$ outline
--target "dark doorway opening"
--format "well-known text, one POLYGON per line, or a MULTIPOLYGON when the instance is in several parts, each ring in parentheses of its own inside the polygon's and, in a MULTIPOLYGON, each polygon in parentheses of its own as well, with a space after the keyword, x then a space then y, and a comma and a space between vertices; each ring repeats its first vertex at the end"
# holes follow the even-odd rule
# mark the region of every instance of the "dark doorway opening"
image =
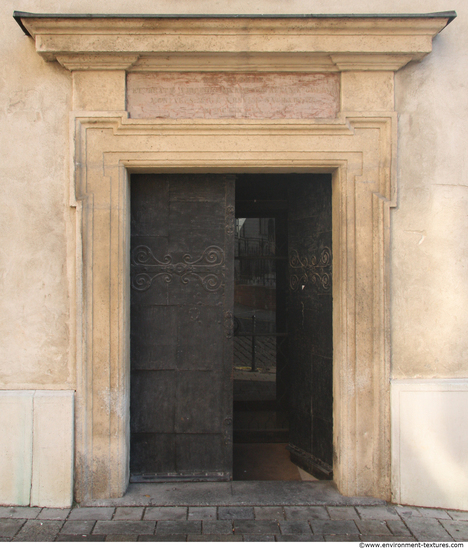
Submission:
POLYGON ((244 174, 236 177, 236 219, 234 275, 234 307, 235 323, 233 377, 234 458, 233 471, 235 480, 288 480, 311 479, 310 475, 328 479, 332 477, 332 419, 331 262, 331 177, 327 175, 277 174, 244 174))
POLYGON ((329 480, 332 476, 332 385, 331 176, 326 174, 245 174, 234 176, 211 174, 159 174, 131 176, 132 231, 131 238, 131 434, 130 457, 131 481, 204 480, 251 479, 304 479, 304 472, 329 480))

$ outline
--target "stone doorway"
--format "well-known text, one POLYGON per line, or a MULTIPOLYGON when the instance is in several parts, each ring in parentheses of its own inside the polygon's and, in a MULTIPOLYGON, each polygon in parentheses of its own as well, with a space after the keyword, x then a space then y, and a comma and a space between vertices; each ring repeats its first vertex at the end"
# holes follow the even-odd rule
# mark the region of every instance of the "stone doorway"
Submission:
POLYGON ((209 133, 203 123, 167 125, 168 136, 160 136, 163 126, 112 117, 90 118, 85 115, 75 119, 77 154, 81 159, 77 165, 77 194, 79 198, 79 230, 83 236, 83 263, 79 265, 80 307, 77 311, 83 357, 78 378, 76 459, 78 491, 93 492, 86 499, 102 494, 123 494, 128 487, 129 473, 130 309, 129 305, 130 225, 130 175, 136 172, 180 173, 183 165, 186 173, 274 173, 279 174, 296 173, 331 173, 333 272, 333 448, 333 478, 340 490, 347 494, 382 494, 390 488, 389 435, 387 285, 388 235, 390 202, 382 193, 390 195, 392 189, 391 164, 384 164, 391 144, 393 117, 361 117, 324 125, 279 124, 274 121, 236 125, 210 122, 209 133), (160 147, 175 147, 174 136, 180 138, 178 151, 147 151, 148 137, 154 131, 160 147), (211 153, 221 142, 228 146, 223 154, 211 153), (107 396, 112 400, 111 408, 96 406, 107 396), (185 151, 189 143, 197 145, 197 152, 185 151), (369 471, 365 465, 370 460, 379 465, 369 471), (220 140, 220 131, 230 139, 220 140), (322 139, 330 131, 333 139, 322 139), (367 433, 364 445, 360 433, 367 433), (105 450, 105 459, 97 459, 105 450))

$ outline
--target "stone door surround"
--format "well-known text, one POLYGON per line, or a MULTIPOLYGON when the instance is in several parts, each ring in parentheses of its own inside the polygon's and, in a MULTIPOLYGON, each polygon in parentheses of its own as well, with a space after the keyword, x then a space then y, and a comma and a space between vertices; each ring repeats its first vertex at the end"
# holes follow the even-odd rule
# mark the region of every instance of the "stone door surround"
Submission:
POLYGON ((393 102, 393 73, 409 62, 420 60, 431 51, 433 37, 457 15, 453 12, 417 15, 237 16, 93 16, 16 14, 15 19, 35 41, 36 50, 46 61, 57 61, 73 74, 73 103, 71 113, 71 206, 76 209, 76 234, 69 246, 75 250, 76 282, 73 300, 77 321, 72 328, 76 346, 75 471, 75 498, 79 501, 120 497, 127 488, 129 473, 129 175, 135 172, 284 172, 332 172, 333 216, 334 478, 340 492, 347 496, 366 495, 390 500, 390 432, 389 247, 390 209, 396 202, 396 115, 393 102), (126 101, 127 72, 192 72, 285 73, 340 73, 340 103, 338 115, 330 119, 169 119, 129 118, 126 101))

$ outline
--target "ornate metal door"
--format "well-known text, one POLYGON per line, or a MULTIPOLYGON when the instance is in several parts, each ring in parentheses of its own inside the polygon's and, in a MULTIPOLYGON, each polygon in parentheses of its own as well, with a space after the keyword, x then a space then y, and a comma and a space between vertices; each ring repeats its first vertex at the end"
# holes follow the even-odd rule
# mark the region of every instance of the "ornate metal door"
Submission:
POLYGON ((319 478, 331 478, 333 459, 332 368, 332 234, 331 177, 327 175, 296 176, 288 188, 289 294, 288 309, 290 395, 290 449, 292 461, 319 478))
POLYGON ((133 175, 131 197, 132 234, 131 244, 131 481, 150 481, 160 479, 230 479, 232 475, 232 386, 234 177, 221 175, 133 175))

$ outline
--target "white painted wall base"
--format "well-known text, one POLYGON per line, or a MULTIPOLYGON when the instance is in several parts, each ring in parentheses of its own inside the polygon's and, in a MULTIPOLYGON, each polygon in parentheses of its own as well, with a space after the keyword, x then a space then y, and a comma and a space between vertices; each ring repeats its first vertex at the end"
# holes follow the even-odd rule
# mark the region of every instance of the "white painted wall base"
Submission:
POLYGON ((33 401, 34 391, 0 391, 0 398, 0 447, 0 504, 11 505, 30 505, 30 496, 32 467, 32 447, 33 401))
POLYGON ((468 379, 439 379, 437 380, 394 380, 391 387, 392 419, 392 488, 394 501, 401 504, 468 510, 468 379))
POLYGON ((74 391, 20 391, 0 391, 0 471, 0 505, 13 505, 55 507, 68 507, 72 504, 73 490, 74 391))

